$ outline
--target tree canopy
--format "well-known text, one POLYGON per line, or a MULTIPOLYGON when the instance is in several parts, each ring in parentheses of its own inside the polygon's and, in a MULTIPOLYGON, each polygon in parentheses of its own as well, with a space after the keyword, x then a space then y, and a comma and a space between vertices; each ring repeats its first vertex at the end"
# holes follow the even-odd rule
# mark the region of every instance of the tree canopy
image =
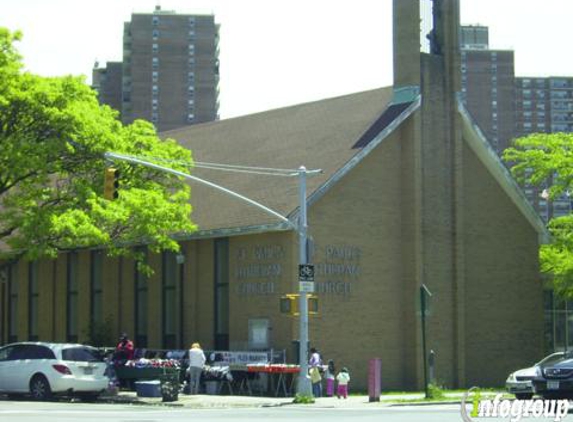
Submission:
MULTIPOLYGON (((516 140, 513 148, 507 149, 504 153, 504 159, 512 164, 511 171, 520 183, 547 187, 550 200, 562 195, 570 195, 573 191, 573 133, 554 133, 550 134, 538 133, 516 140)), ((553 218, 547 226, 553 239, 550 244, 542 245, 540 252, 541 270, 552 275, 556 291, 566 297, 573 298, 573 215, 567 215, 561 217, 553 218)))
POLYGON ((120 121, 118 112, 98 102, 97 93, 88 86, 81 76, 43 77, 24 71, 22 60, 15 46, 21 35, 0 27, 0 250, 4 253, 17 253, 31 259, 56 256, 59 251, 89 247, 102 247, 114 254, 128 253, 134 244, 147 244, 152 250, 179 249, 172 235, 189 233, 197 229, 191 220, 190 190, 186 183, 178 177, 142 166, 119 161, 112 163, 121 173, 119 198, 112 201, 103 198, 104 169, 112 164, 103 157, 106 151, 136 156, 182 171, 189 171, 193 164, 191 152, 169 139, 161 140, 152 124, 142 120, 124 126, 120 121))

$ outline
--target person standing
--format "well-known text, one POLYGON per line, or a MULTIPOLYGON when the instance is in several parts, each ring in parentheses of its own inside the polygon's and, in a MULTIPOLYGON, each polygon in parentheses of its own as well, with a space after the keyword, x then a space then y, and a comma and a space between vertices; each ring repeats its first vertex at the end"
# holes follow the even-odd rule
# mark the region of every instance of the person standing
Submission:
POLYGON ((133 359, 134 355, 134 344, 128 337, 127 333, 123 332, 120 336, 119 342, 116 347, 114 355, 114 361, 123 364, 127 361, 133 359))
POLYGON ((206 359, 204 352, 201 348, 199 343, 193 343, 189 352, 189 366, 187 370, 189 375, 190 394, 199 394, 200 379, 201 375, 206 359))
POLYGON ((344 397, 344 399, 346 399, 348 395, 348 385, 350 380, 350 376, 347 368, 343 367, 339 373, 336 378, 338 382, 337 393, 337 398, 344 397))
POLYGON ((314 397, 321 397, 322 393, 322 383, 321 385, 322 377, 320 371, 322 362, 320 355, 316 348, 311 348, 310 350, 311 356, 309 362, 309 373, 312 385, 312 392, 314 397))
POLYGON ((325 372, 326 386, 326 396, 329 397, 333 397, 334 395, 335 378, 336 372, 335 366, 333 360, 329 360, 327 368, 325 372))

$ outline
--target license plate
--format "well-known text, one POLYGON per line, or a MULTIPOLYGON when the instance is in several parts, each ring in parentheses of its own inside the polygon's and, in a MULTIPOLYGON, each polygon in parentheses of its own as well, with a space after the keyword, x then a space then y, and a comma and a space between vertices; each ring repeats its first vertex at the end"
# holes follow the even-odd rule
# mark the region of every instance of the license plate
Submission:
POLYGON ((558 390, 559 388, 559 381, 547 381, 547 389, 550 390, 558 390))

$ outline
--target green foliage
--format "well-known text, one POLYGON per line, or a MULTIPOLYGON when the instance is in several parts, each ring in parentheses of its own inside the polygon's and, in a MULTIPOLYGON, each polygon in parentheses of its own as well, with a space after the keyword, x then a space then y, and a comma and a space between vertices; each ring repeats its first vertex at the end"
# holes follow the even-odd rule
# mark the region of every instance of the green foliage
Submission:
MULTIPOLYGON (((512 164, 511 171, 520 183, 547 186, 550 200, 564 193, 573 192, 573 133, 555 133, 553 134, 534 134, 516 140, 514 147, 506 150, 504 154, 504 159, 512 164)), ((569 215, 552 219, 547 226, 552 238, 551 244, 541 246, 540 253, 541 270, 552 276, 556 292, 565 297, 573 298, 573 216, 569 215)))
POLYGON ((315 398, 311 395, 304 395, 299 393, 298 392, 293 400, 294 405, 295 404, 310 404, 315 403, 315 398))
POLYGON ((13 45, 21 36, 0 28, 0 241, 30 259, 56 256, 59 251, 82 247, 103 246, 112 254, 129 254, 133 244, 147 243, 152 251, 167 249, 178 250, 178 244, 173 240, 172 235, 193 232, 197 227, 191 222, 190 189, 181 178, 142 166, 119 161, 112 164, 121 171, 120 198, 111 202, 103 198, 103 172, 110 163, 102 156, 107 151, 137 156, 187 173, 193 164, 191 152, 181 147, 173 140, 160 140, 152 124, 139 120, 125 127, 118 119, 118 113, 107 106, 100 106, 95 92, 79 77, 43 77, 23 72, 21 59, 13 45))
POLYGON ((441 400, 445 398, 445 393, 443 387, 437 384, 431 383, 428 386, 428 399, 437 400, 441 400))

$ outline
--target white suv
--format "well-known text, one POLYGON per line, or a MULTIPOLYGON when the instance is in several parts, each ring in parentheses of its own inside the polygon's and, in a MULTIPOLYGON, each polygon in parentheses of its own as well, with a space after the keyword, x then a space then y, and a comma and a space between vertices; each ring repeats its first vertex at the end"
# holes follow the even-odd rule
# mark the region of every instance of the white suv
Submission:
POLYGON ((18 394, 30 394, 35 400, 46 400, 51 398, 53 394, 68 394, 75 395, 87 400, 94 400, 108 387, 109 379, 106 374, 106 364, 102 356, 96 348, 79 344, 66 344, 35 342, 23 342, 10 344, 0 348, 0 392, 11 395, 18 394))

